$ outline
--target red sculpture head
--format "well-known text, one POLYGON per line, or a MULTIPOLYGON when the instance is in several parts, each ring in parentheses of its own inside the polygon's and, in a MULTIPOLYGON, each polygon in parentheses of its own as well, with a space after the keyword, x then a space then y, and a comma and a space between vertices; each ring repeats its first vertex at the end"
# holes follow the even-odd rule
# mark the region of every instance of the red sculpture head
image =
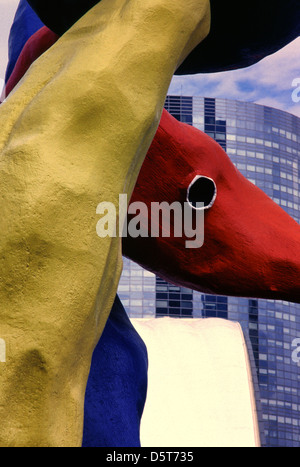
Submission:
MULTIPOLYGON (((272 298, 300 302, 300 226, 282 209, 258 188, 246 179, 236 168, 218 143, 205 134, 190 126, 179 122, 164 111, 159 128, 142 168, 130 203, 140 201, 147 204, 148 210, 148 219, 140 219, 144 227, 151 226, 151 203, 167 202, 169 206, 175 201, 180 202, 184 213, 184 203, 191 205, 189 210, 194 210, 194 229, 197 225, 195 203, 203 202, 204 224, 204 244, 200 247, 186 247, 191 239, 183 233, 182 237, 175 237, 173 228, 177 218, 171 217, 172 225, 170 237, 133 238, 129 236, 123 238, 123 252, 126 256, 170 282, 203 292, 216 294, 262 298, 272 298)), ((128 215, 129 226, 133 216, 128 215)), ((168 210, 164 210, 164 215, 169 215, 168 210)), ((197 232, 199 241, 202 233, 197 232)), ((202 228, 200 221, 197 227, 202 228)), ((160 219, 161 226, 164 220, 160 219)))

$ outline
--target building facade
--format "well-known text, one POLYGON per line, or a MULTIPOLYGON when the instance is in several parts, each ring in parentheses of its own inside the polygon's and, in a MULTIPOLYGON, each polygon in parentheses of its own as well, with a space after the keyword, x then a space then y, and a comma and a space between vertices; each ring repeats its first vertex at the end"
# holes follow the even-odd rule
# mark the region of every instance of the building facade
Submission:
MULTIPOLYGON (((139 317, 170 316, 196 318, 217 317, 240 322, 251 342, 256 369, 261 402, 262 418, 266 446, 300 447, 300 364, 295 357, 295 341, 300 338, 300 305, 281 301, 225 297, 202 294, 191 290, 174 286, 125 259, 124 268, 119 287, 120 298, 131 317, 139 317)), ((250 103, 219 99, 179 96, 167 96, 165 107, 174 117, 203 131, 212 137, 222 146, 238 169, 253 183, 259 187, 299 223, 300 196, 299 191, 300 161, 300 119, 295 116, 279 110, 250 103)))

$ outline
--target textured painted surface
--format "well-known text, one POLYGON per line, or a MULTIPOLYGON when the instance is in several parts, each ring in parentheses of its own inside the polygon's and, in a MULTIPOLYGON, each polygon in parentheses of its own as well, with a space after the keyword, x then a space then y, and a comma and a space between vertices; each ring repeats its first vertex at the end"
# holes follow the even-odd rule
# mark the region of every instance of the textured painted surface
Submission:
POLYGON ((117 297, 100 340, 94 352, 87 387, 85 399, 85 405, 83 447, 140 447, 140 424, 147 393, 147 377, 148 365, 147 350, 143 341, 132 325, 118 297, 117 297))
MULTIPOLYGON (((218 192, 213 206, 205 212, 204 226, 205 232, 204 245, 200 248, 186 249, 187 236, 175 237, 172 218, 171 238, 141 238, 123 237, 123 252, 126 256, 171 282, 204 292, 215 294, 300 301, 300 226, 289 215, 258 188, 247 180, 235 167, 219 144, 202 132, 188 125, 181 123, 164 111, 158 130, 145 160, 130 202, 142 201, 148 208, 147 216, 140 215, 141 225, 151 226, 151 203, 167 201, 171 205, 175 200, 183 205, 186 200, 189 185, 198 174, 214 180, 218 192)), ((203 194, 200 193, 198 201, 204 201, 203 194)), ((161 232, 162 219, 157 229, 161 232)), ((129 216, 129 223, 133 216, 129 216)))
POLYGON ((208 33, 210 18, 208 1, 134 0, 104 0, 98 4, 34 64, 20 85, 0 108, 1 133, 0 137, 1 233, 0 251, 1 275, 1 336, 7 344, 6 364, 0 367, 0 415, 1 421, 0 444, 12 446, 81 446, 84 396, 93 352, 105 325, 115 297, 122 264, 120 239, 99 239, 95 232, 95 210, 100 201, 111 201, 117 205, 120 192, 131 194, 141 165, 157 128, 169 83, 176 67, 208 33))
MULTIPOLYGON (((212 13, 212 21, 210 34, 203 43, 198 46, 187 58, 176 73, 181 74, 223 71, 252 65, 266 56, 275 52, 300 35, 300 9, 298 0, 253 0, 249 2, 243 2, 239 0, 210 0, 212 13)), ((38 13, 46 25, 59 34, 63 33, 92 6, 100 0, 27 0, 38 13)))
MULTIPOLYGON (((134 329, 118 297, 115 301, 100 339, 94 351, 85 395, 84 414, 83 447, 105 447, 140 446, 140 423, 146 397, 147 387, 147 350, 142 340, 134 329)), ((31 64, 47 49, 57 41, 58 37, 47 28, 43 27, 32 35, 29 40, 25 43, 14 69, 9 78, 6 88, 7 96, 26 72, 31 64)), ((2 346, 0 341, 0 362, 5 360, 5 342, 2 346)), ((14 49, 15 41, 11 36, 10 47, 14 49)), ((22 22, 19 22, 19 31, 22 36, 22 22)))
MULTIPOLYGON (((19 56, 17 58, 16 63, 10 74, 7 69, 7 74, 6 87, 5 91, 7 97, 16 85, 22 78, 28 70, 32 63, 46 51, 60 38, 45 26, 32 34, 24 44, 19 56)), ((10 35, 10 45, 9 50, 13 51, 16 46, 14 39, 15 34, 10 35)), ((22 22, 16 31, 21 33, 22 29, 22 22)), ((11 53, 16 57, 16 53, 11 53)))
POLYGON ((239 324, 220 319, 190 320, 171 318, 162 318, 158 319, 134 319, 133 324, 147 345, 149 356, 149 384, 146 404, 141 425, 141 442, 143 447, 173 447, 175 451, 179 447, 259 447, 260 440, 252 373, 245 341, 242 330, 239 324))

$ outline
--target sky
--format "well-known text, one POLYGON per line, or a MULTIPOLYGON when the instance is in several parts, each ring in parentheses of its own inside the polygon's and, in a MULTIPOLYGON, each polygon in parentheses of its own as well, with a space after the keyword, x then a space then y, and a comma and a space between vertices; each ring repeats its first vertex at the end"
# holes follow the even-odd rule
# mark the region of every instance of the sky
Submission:
MULTIPOLYGON (((253 66, 245 69, 221 73, 184 76, 174 76, 169 90, 169 94, 225 98, 256 103, 273 107, 290 112, 300 117, 300 37, 283 49, 253 66)), ((7 61, 8 35, 19 0, 0 0, 0 80, 4 79, 7 61)))

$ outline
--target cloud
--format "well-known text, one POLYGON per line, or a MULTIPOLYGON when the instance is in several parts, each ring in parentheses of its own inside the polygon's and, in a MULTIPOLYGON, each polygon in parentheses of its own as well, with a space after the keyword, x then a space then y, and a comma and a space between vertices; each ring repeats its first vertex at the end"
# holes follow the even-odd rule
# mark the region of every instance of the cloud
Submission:
POLYGON ((300 77, 300 37, 275 54, 271 55, 255 65, 244 69, 222 73, 208 74, 202 74, 186 76, 177 76, 173 78, 169 91, 170 94, 195 95, 224 98, 258 103, 264 105, 271 105, 277 108, 291 112, 300 117, 300 104, 294 103, 292 99, 292 94, 295 88, 291 85, 295 79, 300 77))

